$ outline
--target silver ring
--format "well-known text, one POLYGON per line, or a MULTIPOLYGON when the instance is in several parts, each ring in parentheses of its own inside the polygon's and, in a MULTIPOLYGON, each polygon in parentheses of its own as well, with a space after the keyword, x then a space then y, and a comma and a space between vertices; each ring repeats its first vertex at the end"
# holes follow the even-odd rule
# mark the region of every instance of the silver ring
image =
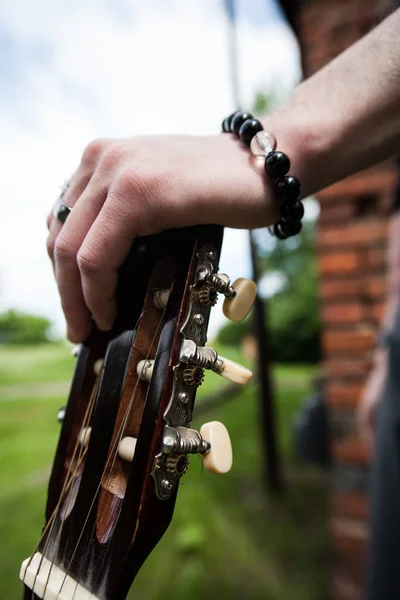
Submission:
POLYGON ((53 212, 54 217, 58 219, 61 223, 65 223, 66 220, 71 211, 71 207, 67 206, 62 200, 62 196, 60 196, 57 200, 54 207, 53 212))

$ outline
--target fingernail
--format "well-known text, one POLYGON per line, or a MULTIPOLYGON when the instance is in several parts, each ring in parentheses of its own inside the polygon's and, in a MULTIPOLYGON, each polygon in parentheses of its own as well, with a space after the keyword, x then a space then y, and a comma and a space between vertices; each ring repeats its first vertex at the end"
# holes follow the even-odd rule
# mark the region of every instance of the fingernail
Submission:
POLYGON ((109 309, 105 312, 109 313, 100 317, 96 317, 95 320, 97 326, 99 330, 104 331, 108 331, 112 329, 117 313, 115 305, 111 305, 109 309))

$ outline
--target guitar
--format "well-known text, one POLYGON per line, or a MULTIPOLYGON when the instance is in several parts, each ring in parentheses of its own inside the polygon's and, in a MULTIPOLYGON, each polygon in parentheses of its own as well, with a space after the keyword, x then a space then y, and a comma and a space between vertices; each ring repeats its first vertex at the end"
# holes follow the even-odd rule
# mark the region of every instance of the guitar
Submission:
POLYGON ((232 465, 232 450, 228 432, 221 422, 206 423, 198 432, 190 428, 197 387, 203 382, 205 369, 211 369, 231 381, 244 384, 252 377, 249 370, 218 355, 214 349, 205 347, 210 311, 220 293, 225 296, 224 314, 234 321, 242 320, 250 310, 256 295, 255 283, 239 278, 232 285, 226 275, 217 273, 224 228, 212 225, 169 231, 157 235, 136 239, 119 274, 117 292, 118 317, 111 332, 93 331, 86 343, 81 345, 67 405, 60 415, 62 427, 49 484, 45 526, 34 553, 21 566, 20 577, 24 585, 24 600, 124 600, 142 564, 165 532, 172 518, 179 482, 188 468, 190 454, 200 454, 206 468, 213 473, 226 473, 232 465))

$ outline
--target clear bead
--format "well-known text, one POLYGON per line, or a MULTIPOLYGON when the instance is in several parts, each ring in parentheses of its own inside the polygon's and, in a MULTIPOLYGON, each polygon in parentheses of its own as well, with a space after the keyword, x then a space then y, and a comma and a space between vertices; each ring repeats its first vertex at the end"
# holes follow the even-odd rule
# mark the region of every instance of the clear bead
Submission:
POLYGON ((277 143, 275 136, 271 133, 266 131, 260 131, 251 139, 250 149, 252 154, 257 157, 264 157, 268 154, 276 149, 277 143))

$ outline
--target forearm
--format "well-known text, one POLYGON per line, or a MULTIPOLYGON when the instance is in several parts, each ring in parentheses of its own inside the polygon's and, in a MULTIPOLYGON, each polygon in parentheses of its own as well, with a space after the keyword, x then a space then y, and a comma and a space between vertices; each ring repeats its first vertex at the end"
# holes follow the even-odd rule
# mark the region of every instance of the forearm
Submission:
POLYGON ((397 152, 400 147, 400 8, 369 34, 343 53, 315 75, 298 86, 288 101, 275 112, 263 119, 265 128, 275 133, 280 149, 288 152, 292 160, 292 172, 301 179, 303 187, 303 196, 313 193, 345 177, 384 160, 397 152))

